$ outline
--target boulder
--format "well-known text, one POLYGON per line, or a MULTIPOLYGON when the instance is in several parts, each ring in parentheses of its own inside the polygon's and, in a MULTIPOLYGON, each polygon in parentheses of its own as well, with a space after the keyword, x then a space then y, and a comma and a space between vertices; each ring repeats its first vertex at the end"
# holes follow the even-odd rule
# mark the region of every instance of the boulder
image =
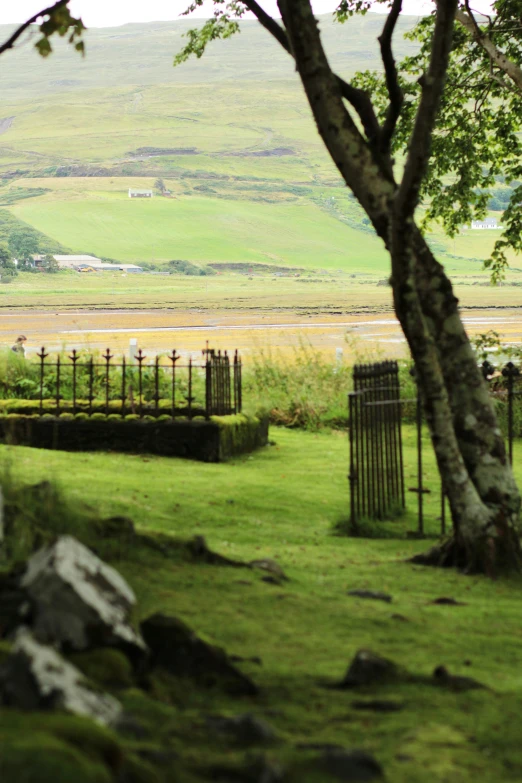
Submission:
POLYGON ((177 618, 158 613, 143 621, 141 625, 143 636, 150 650, 150 662, 153 667, 160 667, 179 677, 189 677, 204 687, 220 686, 229 692, 239 695, 255 695, 258 690, 254 683, 234 666, 225 651, 204 641, 182 621, 177 618))
POLYGON ((141 635, 130 625, 130 615, 136 600, 133 592, 121 575, 73 537, 62 536, 49 546, 42 548, 31 557, 20 582, 32 605, 32 626, 36 636, 43 642, 56 643, 69 650, 81 650, 102 646, 118 646, 134 659, 140 659, 147 651, 141 635))
POLYGON ((361 649, 355 655, 340 686, 346 688, 352 688, 362 686, 369 686, 397 679, 398 675, 398 670, 396 666, 393 662, 370 651, 361 649))
POLYGON ((24 710, 62 710, 77 715, 89 717, 103 725, 113 725, 121 714, 121 707, 118 701, 111 696, 96 690, 94 686, 86 680, 80 671, 63 659, 56 650, 37 641, 27 628, 21 627, 16 633, 10 654, 0 669, 0 704, 24 710))
POLYGON ((269 558, 260 559, 251 561, 247 564, 252 568, 261 570, 268 573, 279 582, 289 581, 289 577, 285 573, 281 566, 276 561, 269 558))

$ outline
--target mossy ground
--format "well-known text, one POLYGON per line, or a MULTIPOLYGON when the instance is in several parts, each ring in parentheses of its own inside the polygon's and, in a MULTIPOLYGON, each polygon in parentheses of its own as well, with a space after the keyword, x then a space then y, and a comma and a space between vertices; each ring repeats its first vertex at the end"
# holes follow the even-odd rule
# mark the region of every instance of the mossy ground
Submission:
MULTIPOLYGON (((270 722, 281 739, 266 753, 291 767, 304 759, 299 743, 332 743, 373 751, 393 783, 476 781, 498 783, 522 779, 522 750, 519 725, 522 718, 522 627, 520 615, 521 580, 492 580, 414 566, 405 560, 431 543, 408 539, 405 532, 416 527, 416 496, 408 492, 409 510, 396 522, 384 523, 389 539, 356 539, 335 535, 334 528, 348 514, 347 435, 271 430, 275 445, 223 465, 206 465, 149 456, 76 454, 1 447, 15 477, 31 484, 44 478, 58 480, 72 504, 88 503, 102 515, 130 515, 140 529, 186 538, 203 534, 212 548, 234 559, 274 558, 291 578, 283 587, 262 581, 262 574, 251 570, 192 563, 186 556, 166 555, 125 540, 100 543, 100 552, 111 559, 137 591, 141 618, 157 610, 179 616, 202 635, 245 659, 260 656, 262 665, 246 661, 238 665, 261 687, 259 697, 234 699, 218 691, 203 691, 166 675, 155 675, 147 692, 128 684, 128 672, 119 670, 115 659, 108 662, 116 695, 149 732, 145 739, 119 739, 117 743, 136 781, 167 781, 176 767, 179 781, 210 779, 207 769, 214 764, 243 764, 246 750, 207 729, 207 714, 252 712, 270 722), (428 675, 441 663, 453 673, 474 677, 492 689, 457 693, 416 682, 376 687, 360 692, 331 690, 325 686, 341 679, 355 651, 364 646, 390 658, 414 674, 428 675), (363 698, 395 698, 405 706, 399 712, 381 713, 353 709, 352 701, 363 698), (145 758, 148 747, 174 748, 182 761, 162 766, 145 758), (347 591, 356 587, 391 592, 393 604, 348 597, 347 591), (433 599, 452 596, 465 606, 433 605, 433 599)), ((26 777, 3 776, 7 783, 62 779, 29 776, 40 755, 29 753, 30 736, 52 749, 59 740, 71 752, 78 750, 73 739, 58 739, 52 723, 31 734, 34 716, 15 718, 26 728, 15 730, 11 713, 0 711, 0 748, 27 741, 26 777)), ((81 744, 85 773, 75 775, 79 783, 105 783, 112 769, 87 742, 81 744)), ((433 538, 438 532, 439 495, 432 456, 426 447, 426 481, 432 492, 426 498, 426 531, 433 538)), ((414 430, 406 427, 406 487, 415 486, 414 430)), ((89 675, 107 684, 102 660, 91 661, 89 675)), ((303 780, 296 766, 293 777, 303 780)))

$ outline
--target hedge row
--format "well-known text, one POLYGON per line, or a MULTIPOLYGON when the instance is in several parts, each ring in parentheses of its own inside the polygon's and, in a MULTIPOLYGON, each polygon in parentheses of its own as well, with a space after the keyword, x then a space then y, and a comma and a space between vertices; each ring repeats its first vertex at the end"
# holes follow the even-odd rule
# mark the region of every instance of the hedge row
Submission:
POLYGON ((219 462, 266 445, 268 441, 268 418, 264 416, 248 416, 241 414, 220 417, 185 419, 173 419, 169 416, 140 418, 134 414, 126 417, 95 414, 89 417, 85 414, 53 416, 48 414, 42 416, 34 415, 8 414, 0 416, 0 441, 14 445, 70 451, 107 451, 154 454, 183 457, 209 462, 219 462))

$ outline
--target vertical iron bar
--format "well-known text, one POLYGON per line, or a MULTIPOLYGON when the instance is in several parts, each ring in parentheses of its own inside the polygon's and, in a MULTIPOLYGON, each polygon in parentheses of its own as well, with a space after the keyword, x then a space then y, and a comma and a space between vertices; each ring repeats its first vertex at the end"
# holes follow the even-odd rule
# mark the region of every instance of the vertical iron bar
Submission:
POLYGON ((104 357, 106 363, 105 374, 105 415, 108 416, 109 412, 109 402, 110 380, 110 362, 113 357, 110 353, 110 349, 107 347, 104 357))
POLYGON ((422 403, 419 383, 417 378, 417 409, 416 413, 417 425, 417 439, 418 483, 418 531, 419 535, 424 535, 423 504, 423 485, 422 462, 422 403))
POLYGON ((72 362, 72 378, 73 414, 76 414, 76 406, 77 384, 77 362, 78 358, 76 349, 73 349, 70 358, 72 362))
POLYGON ((206 418, 209 419, 213 415, 212 396, 212 367, 209 355, 208 346, 207 342, 206 360, 205 367, 205 373, 206 413, 206 418))
POLYGON ((155 412, 158 416, 159 406, 159 356, 156 354, 155 361, 154 379, 155 385, 155 412))
POLYGON ((238 413, 242 413, 242 361, 239 356, 238 367, 238 413))
POLYGON ((56 372, 57 370, 56 379, 56 415, 59 415, 60 411, 60 388, 61 372, 60 374, 61 368, 61 360, 60 355, 58 355, 56 365, 56 372))
POLYGON ((169 358, 172 363, 172 378, 171 395, 171 399, 172 410, 171 412, 172 418, 174 421, 176 414, 176 404, 175 400, 176 396, 176 362, 179 358, 174 348, 169 356, 169 358))
POLYGON ((238 352, 236 348, 234 356, 233 373, 233 398, 234 402, 233 411, 235 415, 238 411, 238 397, 237 392, 238 378, 237 374, 238 366, 238 352))
POLYGON ((403 510, 406 504, 405 499, 404 469, 403 456, 402 433, 402 406, 400 402, 400 386, 398 372, 398 366, 396 362, 395 379, 396 386, 397 408, 396 429, 398 440, 398 462, 400 490, 401 503, 403 510))
POLYGON ((146 357, 142 354, 142 349, 139 349, 137 354, 138 366, 138 376, 139 398, 139 415, 141 419, 143 416, 143 404, 142 393, 143 389, 142 378, 142 365, 143 361, 146 357))
POLYGON ((45 353, 45 347, 41 347, 41 352, 36 355, 40 358, 40 390, 39 388, 40 396, 40 415, 44 414, 43 413, 43 394, 44 380, 45 362, 45 358, 49 355, 45 353))
POLYGON ((188 417, 190 421, 192 418, 192 356, 190 356, 189 361, 189 371, 188 394, 188 417))
POLYGON ((89 382, 89 415, 92 415, 93 389, 94 361, 92 355, 88 364, 89 382))
POLYGON ((352 527, 356 525, 355 495, 354 491, 356 478, 355 474, 354 453, 355 452, 354 445, 354 394, 350 393, 348 396, 349 418, 349 474, 350 500, 350 524, 352 527))
POLYGON ((125 355, 123 355, 122 360, 122 373, 121 394, 121 398, 122 404, 121 411, 122 419, 125 415, 126 387, 126 362, 125 355))

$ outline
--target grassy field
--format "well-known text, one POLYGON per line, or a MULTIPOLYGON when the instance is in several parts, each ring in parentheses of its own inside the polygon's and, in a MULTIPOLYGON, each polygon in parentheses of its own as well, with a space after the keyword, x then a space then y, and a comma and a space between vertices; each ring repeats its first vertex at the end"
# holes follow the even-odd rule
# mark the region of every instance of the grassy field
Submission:
MULTIPOLYGON (((412 566, 404 560, 430 543, 407 540, 404 532, 415 527, 414 498, 408 496, 409 512, 400 520, 383 525, 391 538, 375 541, 334 536, 334 526, 348 515, 346 435, 272 430, 273 446, 225 465, 205 465, 146 456, 75 454, 2 447, 0 451, 14 476, 27 483, 57 478, 74 507, 91 501, 96 486, 96 513, 130 515, 141 530, 164 532, 184 539, 201 533, 215 550, 236 559, 272 558, 284 568, 291 580, 283 587, 265 583, 256 573, 189 562, 114 543, 112 560, 138 592, 140 617, 157 610, 180 616, 199 632, 242 658, 260 657, 263 665, 241 664, 262 688, 260 697, 240 700, 179 685, 169 678, 162 681, 162 705, 135 688, 119 688, 117 694, 128 710, 154 732, 146 745, 172 747, 181 755, 175 766, 180 783, 201 779, 194 771, 212 764, 242 765, 245 751, 226 741, 213 738, 205 724, 206 714, 252 712, 272 724, 280 739, 266 754, 291 769, 304 758, 299 743, 332 743, 373 752, 393 783, 472 781, 507 783, 522 777, 522 762, 518 726, 521 717, 520 628, 520 582, 470 577, 412 566), (427 682, 369 687, 360 692, 325 690, 325 685, 341 680, 355 651, 363 646, 388 656, 414 674, 428 676, 438 664, 447 666, 452 673, 475 677, 491 689, 457 693, 436 688, 427 682), (403 706, 399 712, 360 711, 352 706, 356 700, 391 699, 403 706), (348 589, 387 590, 393 597, 392 605, 347 597, 348 589), (461 601, 463 606, 436 606, 431 602, 443 595, 461 601)), ((52 720, 33 739, 26 737, 25 770, 32 770, 33 743, 47 748, 37 771, 43 776, 63 746, 74 740, 74 728, 55 737, 52 720)), ((437 535, 438 496, 431 452, 426 452, 426 467, 432 494, 427 496, 427 532, 437 535)), ((17 749, 20 726, 0 710, 0 736, 17 749)), ((415 482, 414 431, 406 428, 407 487, 415 482)), ((144 744, 132 741, 129 749, 134 752, 144 744)), ((310 780, 302 773, 291 782, 310 780)), ((145 780, 167 780, 158 774, 145 780)), ((86 771, 75 775, 83 783, 86 771)))
MULTIPOLYGON (((166 261, 175 257, 197 262, 222 261, 264 262, 318 269, 341 269, 356 273, 388 274, 389 264, 386 253, 345 188, 318 135, 306 101, 288 59, 256 24, 247 22, 241 35, 213 46, 203 60, 172 69, 172 58, 190 22, 136 26, 111 31, 98 30, 87 33, 88 54, 84 62, 58 45, 56 54, 34 67, 36 55, 25 46, 12 53, 0 78, 4 99, 2 113, 7 124, 0 138, 0 205, 8 203, 11 213, 75 252, 89 252, 123 261, 166 261), (151 187, 158 176, 162 176, 175 198, 132 203, 125 194, 129 186, 151 187), (50 191, 37 197, 23 198, 23 189, 44 187, 50 191)), ((341 27, 322 17, 327 48, 340 73, 349 74, 358 68, 374 67, 378 48, 376 38, 383 20, 374 14, 341 27)), ((453 274, 480 274, 481 262, 489 255, 498 232, 467 234, 449 241, 436 229, 429 237, 435 251, 453 274)), ((411 51, 412 44, 397 38, 398 53, 411 51)), ((404 31, 416 21, 406 17, 401 23, 404 31)))
POLYGON ((342 269, 357 272, 381 272, 385 263, 382 242, 370 234, 363 234, 337 221, 312 204, 261 204, 244 201, 231 201, 189 196, 176 199, 131 200, 125 194, 125 199, 105 199, 24 204, 14 208, 14 214, 75 251, 82 247, 96 254, 132 262, 183 259, 199 262, 240 261, 265 262, 317 268, 342 269))

